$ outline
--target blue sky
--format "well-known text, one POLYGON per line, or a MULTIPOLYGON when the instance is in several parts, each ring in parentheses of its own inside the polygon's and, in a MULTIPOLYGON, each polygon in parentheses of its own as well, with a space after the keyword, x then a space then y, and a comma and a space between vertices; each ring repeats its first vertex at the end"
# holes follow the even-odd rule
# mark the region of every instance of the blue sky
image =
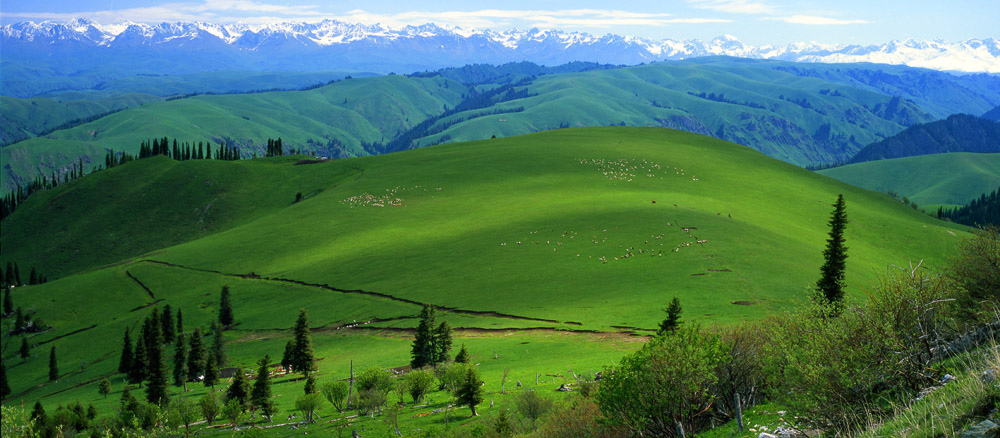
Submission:
POLYGON ((818 2, 785 0, 648 0, 637 1, 553 0, 458 1, 342 0, 334 2, 311 0, 187 0, 163 2, 144 0, 5 0, 0 3, 0 21, 4 24, 28 20, 64 21, 76 17, 90 18, 105 24, 120 22, 206 21, 224 23, 240 21, 255 24, 280 21, 300 21, 313 22, 328 18, 370 24, 381 23, 393 26, 433 23, 499 30, 536 27, 588 32, 594 34, 613 33, 659 39, 708 39, 728 33, 747 43, 758 45, 813 41, 821 43, 874 44, 896 39, 942 39, 949 41, 1000 36, 1000 0, 939 1, 903 0, 847 0, 818 2))

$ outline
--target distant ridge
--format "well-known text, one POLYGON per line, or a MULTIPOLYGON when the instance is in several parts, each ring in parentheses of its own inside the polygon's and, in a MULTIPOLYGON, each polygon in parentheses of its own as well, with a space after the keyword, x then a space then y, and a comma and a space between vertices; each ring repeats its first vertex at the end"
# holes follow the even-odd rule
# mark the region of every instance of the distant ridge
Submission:
POLYGON ((911 126, 898 134, 862 148, 849 162, 854 163, 911 156, 955 152, 965 152, 988 153, 1000 152, 1000 122, 965 114, 956 114, 942 120, 911 126))
MULTIPOLYGON (((722 56, 802 62, 843 63, 868 62, 972 73, 1000 73, 1000 42, 995 38, 974 39, 958 42, 905 40, 867 46, 835 44, 795 43, 784 46, 751 46, 728 34, 708 41, 667 39, 657 40, 610 34, 599 36, 586 33, 539 29, 498 31, 444 27, 433 24, 398 28, 324 20, 317 23, 277 23, 261 26, 242 24, 223 25, 203 22, 182 22, 154 24, 124 23, 104 25, 85 19, 75 19, 66 23, 46 22, 21 22, 0 27, 0 40, 4 54, 3 94, 26 98, 23 83, 46 77, 93 75, 95 84, 117 77, 139 74, 181 74, 220 70, 287 71, 337 70, 406 73, 480 63, 498 64, 527 61, 549 66, 578 61, 628 65, 711 56, 722 56)), ((53 83, 49 91, 60 89, 61 84, 53 83)))

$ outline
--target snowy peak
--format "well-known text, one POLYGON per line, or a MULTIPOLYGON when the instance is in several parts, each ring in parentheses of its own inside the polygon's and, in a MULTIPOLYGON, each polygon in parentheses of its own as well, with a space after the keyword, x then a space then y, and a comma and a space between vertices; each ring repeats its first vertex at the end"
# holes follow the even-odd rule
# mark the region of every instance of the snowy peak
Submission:
POLYGON ((657 41, 638 37, 609 34, 598 36, 586 33, 534 28, 526 31, 514 29, 499 31, 440 26, 432 23, 394 28, 388 26, 350 23, 329 19, 314 23, 286 22, 261 25, 186 22, 143 24, 129 22, 104 25, 82 17, 63 23, 50 22, 23 22, 0 27, 0 36, 5 48, 43 44, 51 49, 64 45, 73 50, 89 47, 124 48, 183 47, 187 50, 196 50, 201 47, 226 48, 234 53, 307 50, 311 53, 342 53, 346 48, 359 53, 374 50, 407 50, 440 57, 425 59, 427 65, 449 65, 454 62, 488 62, 531 61, 543 63, 579 60, 618 64, 633 64, 652 61, 718 55, 759 59, 778 59, 805 62, 868 62, 904 65, 950 71, 1000 73, 1000 43, 995 38, 975 39, 952 43, 939 40, 927 41, 910 39, 869 46, 809 43, 793 43, 784 47, 747 45, 731 35, 723 35, 710 41, 665 39, 657 41))

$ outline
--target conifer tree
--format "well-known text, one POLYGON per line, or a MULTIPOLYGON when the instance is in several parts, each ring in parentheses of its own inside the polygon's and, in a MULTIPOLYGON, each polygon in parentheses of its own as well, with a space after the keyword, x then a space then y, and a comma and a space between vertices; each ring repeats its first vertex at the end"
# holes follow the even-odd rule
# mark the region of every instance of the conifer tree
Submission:
POLYGON ((475 367, 467 367, 461 382, 458 387, 456 393, 456 397, 459 403, 464 404, 469 406, 471 410, 472 416, 478 416, 475 406, 481 403, 484 395, 484 391, 482 386, 483 382, 479 376, 475 367))
POLYGON ((165 344, 173 343, 175 339, 175 327, 170 305, 165 305, 161 315, 161 328, 165 344))
POLYGON ((40 426, 44 428, 47 422, 47 416, 43 406, 40 401, 36 401, 30 416, 31 419, 35 420, 35 424, 40 426))
POLYGON ((285 347, 284 352, 282 356, 281 363, 282 366, 285 370, 285 374, 288 374, 292 369, 293 357, 295 353, 295 347, 294 340, 288 340, 285 347))
POLYGON ((20 286, 23 284, 20 277, 19 273, 19 269, 17 264, 15 261, 14 266, 14 283, 11 283, 18 286, 20 286))
POLYGON ((59 375, 56 353, 55 346, 52 346, 50 350, 49 367, 49 380, 54 381, 58 379, 59 375))
POLYGON ((215 362, 218 367, 222 367, 226 365, 227 361, 227 357, 225 347, 225 340, 223 331, 223 327, 216 322, 213 322, 213 342, 211 354, 215 356, 215 362))
POLYGON ((452 347, 452 331, 447 321, 442 321, 434 332, 435 356, 433 364, 447 362, 449 359, 450 351, 452 347))
MULTIPOLYGON (((206 356, 202 336, 201 328, 196 328, 192 334, 190 339, 189 346, 187 370, 187 375, 191 378, 196 378, 204 373, 206 369, 206 356)), ((214 362, 214 355, 212 355, 214 362)))
POLYGON ((455 363, 469 363, 470 357, 469 359, 469 354, 464 343, 460 349, 454 360, 455 363))
POLYGON ((845 244, 844 232, 847 224, 845 203, 842 193, 834 205, 834 210, 831 216, 829 237, 826 248, 823 253, 825 261, 821 269, 821 277, 817 282, 817 290, 823 303, 833 307, 829 310, 831 317, 839 314, 839 308, 843 301, 847 251, 845 244))
POLYGON ((304 393, 305 395, 317 393, 318 392, 316 383, 314 375, 311 375, 306 378, 304 386, 304 393))
POLYGON ((302 372, 307 378, 310 372, 316 369, 315 361, 315 357, 308 325, 308 314, 305 309, 301 309, 293 331, 294 348, 291 363, 293 369, 297 372, 302 372))
POLYGON ((0 399, 5 399, 12 392, 10 387, 8 383, 8 379, 6 373, 6 367, 4 363, 0 363, 0 399))
POLYGON ((245 410, 249 402, 250 388, 243 370, 237 367, 232 382, 227 390, 226 401, 236 400, 239 404, 245 410))
POLYGON ((183 327, 183 323, 182 310, 178 309, 177 313, 176 332, 174 333, 179 334, 184 333, 183 327))
POLYGON ((219 323, 224 327, 230 327, 234 322, 233 311, 230 300, 230 291, 228 285, 223 285, 220 298, 220 303, 218 319, 219 323))
POLYGON ((411 352, 412 357, 411 362, 412 369, 418 369, 426 365, 431 365, 435 363, 437 351, 434 337, 435 311, 433 307, 429 305, 424 305, 420 317, 420 321, 417 328, 414 341, 411 352))
POLYGON ((30 346, 26 337, 22 337, 22 342, 19 351, 19 355, 22 359, 26 359, 30 357, 30 346))
POLYGON ((219 377, 219 372, 215 357, 215 355, 209 354, 205 361, 205 366, 204 377, 203 382, 205 386, 209 386, 213 388, 218 383, 219 377))
POLYGON ((137 338, 128 374, 129 383, 141 385, 142 381, 146 378, 147 362, 147 356, 144 338, 140 336, 137 338))
POLYGON ((4 280, 5 285, 15 285, 14 272, 12 261, 8 261, 6 265, 5 275, 4 280))
POLYGON ((29 285, 33 285, 38 284, 38 275, 36 269, 32 266, 29 276, 29 285))
POLYGON ((25 316, 21 307, 19 307, 15 310, 15 314, 14 333, 19 332, 25 328, 26 323, 25 316))
POLYGON ((150 325, 152 343, 147 344, 147 355, 148 377, 149 383, 146 388, 147 402, 161 406, 166 406, 169 400, 167 389, 168 383, 168 373, 169 373, 164 350, 163 338, 159 322, 158 320, 150 325))
POLYGON ((3 304, 3 311, 4 315, 11 315, 14 311, 14 307, 11 295, 10 289, 5 289, 4 293, 3 304))
POLYGON ((657 334, 674 333, 680 325, 680 317, 682 310, 679 299, 675 297, 671 301, 668 308, 663 309, 667 314, 666 318, 660 323, 657 334))
POLYGON ((268 367, 270 360, 270 356, 266 355, 258 363, 259 366, 257 374, 251 393, 250 400, 254 410, 259 410, 262 416, 267 417, 269 422, 276 411, 274 403, 271 399, 271 385, 268 367))
POLYGON ((174 386, 183 386, 185 392, 187 391, 186 384, 188 377, 187 373, 188 367, 187 352, 187 348, 184 335, 182 333, 176 337, 174 357, 173 358, 173 370, 174 386))

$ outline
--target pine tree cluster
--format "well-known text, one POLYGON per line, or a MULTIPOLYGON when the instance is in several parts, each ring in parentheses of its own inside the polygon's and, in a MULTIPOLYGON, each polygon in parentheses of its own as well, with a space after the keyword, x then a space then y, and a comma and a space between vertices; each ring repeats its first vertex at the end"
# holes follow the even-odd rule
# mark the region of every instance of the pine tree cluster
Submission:
POLYGON ((443 321, 435 327, 435 308, 425 304, 420 314, 420 318, 411 352, 411 367, 415 369, 448 361, 452 343, 451 329, 447 321, 443 321))
POLYGON ((965 206, 952 209, 946 209, 939 207, 937 214, 937 218, 971 226, 1000 225, 1000 188, 988 194, 983 194, 978 198, 971 201, 965 206))

